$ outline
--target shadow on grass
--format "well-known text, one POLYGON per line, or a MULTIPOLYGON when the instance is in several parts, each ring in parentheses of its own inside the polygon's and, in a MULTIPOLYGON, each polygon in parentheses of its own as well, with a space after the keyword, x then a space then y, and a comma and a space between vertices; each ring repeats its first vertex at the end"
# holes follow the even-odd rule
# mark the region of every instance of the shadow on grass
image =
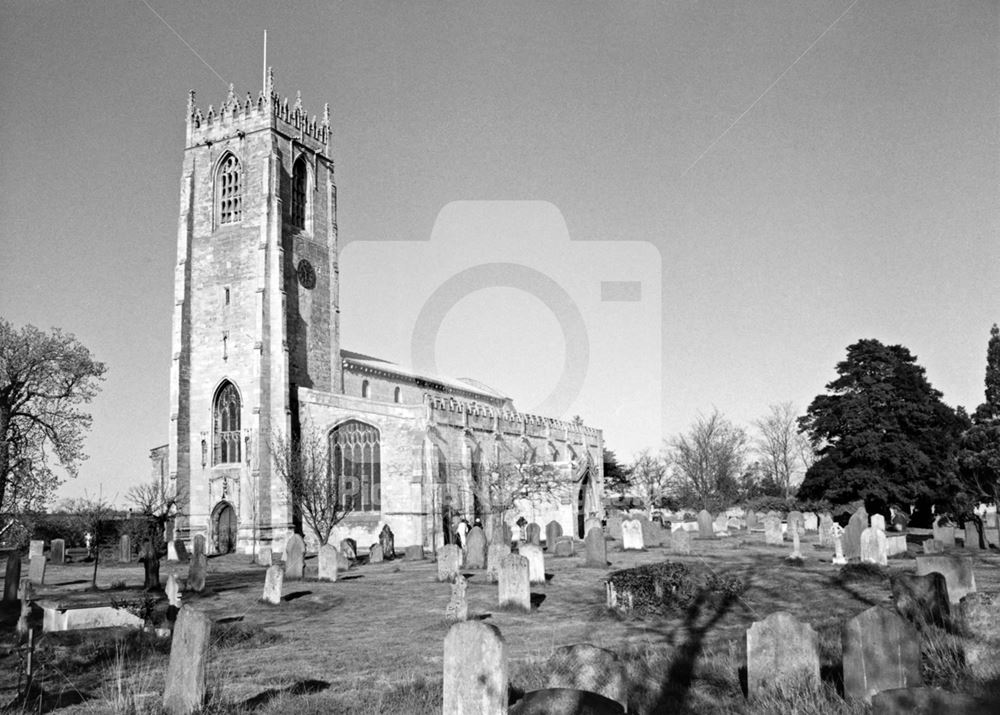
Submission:
POLYGON ((338 577, 337 581, 346 581, 359 579, 364 578, 364 574, 355 574, 353 575, 349 575, 341 577, 338 577))
POLYGON ((290 602, 302 597, 307 596, 313 593, 310 591, 298 591, 287 594, 281 599, 286 602, 290 602))
POLYGON ((23 696, 19 696, 0 710, 4 712, 19 713, 47 713, 83 703, 95 697, 89 693, 74 690, 69 690, 58 692, 49 692, 38 686, 33 684, 23 696))
POLYGON ((546 595, 539 593, 530 593, 530 601, 532 610, 537 610, 546 599, 546 595))
POLYGON ((266 705, 276 698, 283 695, 306 695, 321 692, 329 688, 331 683, 318 680, 303 680, 283 688, 278 688, 267 690, 241 703, 239 708, 249 710, 255 710, 266 705))

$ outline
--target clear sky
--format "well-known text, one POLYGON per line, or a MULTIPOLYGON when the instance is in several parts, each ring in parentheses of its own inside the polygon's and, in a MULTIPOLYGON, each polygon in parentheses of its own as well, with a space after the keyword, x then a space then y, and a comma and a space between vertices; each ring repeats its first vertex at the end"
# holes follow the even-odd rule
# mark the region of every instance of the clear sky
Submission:
MULTIPOLYGON (((87 445, 91 458, 64 494, 119 494, 148 475, 148 448, 167 442, 172 285, 187 90, 196 89, 200 106, 221 103, 231 81, 241 95, 260 88, 264 28, 278 90, 317 114, 330 102, 344 255, 344 347, 408 364, 418 310, 449 279, 486 261, 519 264, 553 280, 569 297, 586 329, 586 376, 566 411, 605 429, 607 445, 625 457, 687 427, 699 412, 715 408, 746 425, 779 400, 805 406, 829 381, 848 344, 865 337, 908 346, 950 405, 981 403, 989 325, 1000 320, 998 134, 1000 6, 996 2, 803 0, 626 3, 232 2, 179 1, 25 2, 0 4, 0 250, 0 314, 12 321, 72 331, 110 367, 87 445), (634 300, 609 300, 620 287, 639 283, 634 300), (443 239, 466 236, 459 251, 442 251, 443 239), (510 209, 509 221, 488 212, 510 209)), ((580 366, 581 342, 563 337, 566 312, 537 291, 508 286, 495 270, 477 291, 466 290, 429 337, 439 371, 473 377, 508 393, 523 410, 544 405, 566 366, 580 366)))

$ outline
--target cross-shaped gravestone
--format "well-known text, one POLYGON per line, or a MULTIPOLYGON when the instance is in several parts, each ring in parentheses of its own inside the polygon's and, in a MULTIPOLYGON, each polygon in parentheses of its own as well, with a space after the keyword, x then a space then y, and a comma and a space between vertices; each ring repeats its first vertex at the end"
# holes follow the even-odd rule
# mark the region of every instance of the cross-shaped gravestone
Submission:
POLYGON ((845 529, 836 523, 831 524, 830 533, 834 543, 835 553, 832 562, 835 565, 842 565, 847 564, 847 559, 845 558, 842 541, 845 529))

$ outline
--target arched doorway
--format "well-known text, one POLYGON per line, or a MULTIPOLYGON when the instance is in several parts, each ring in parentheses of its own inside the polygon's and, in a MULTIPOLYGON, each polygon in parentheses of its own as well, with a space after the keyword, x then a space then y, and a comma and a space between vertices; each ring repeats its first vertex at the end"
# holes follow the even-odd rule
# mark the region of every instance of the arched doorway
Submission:
POLYGON ((230 502, 220 502, 215 509, 213 515, 213 529, 215 553, 223 554, 235 551, 237 538, 237 523, 235 511, 230 502))

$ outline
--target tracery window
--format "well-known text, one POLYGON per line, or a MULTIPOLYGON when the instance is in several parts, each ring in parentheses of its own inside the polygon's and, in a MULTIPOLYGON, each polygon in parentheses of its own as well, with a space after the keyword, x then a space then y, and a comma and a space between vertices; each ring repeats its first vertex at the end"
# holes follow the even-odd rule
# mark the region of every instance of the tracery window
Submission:
POLYGON ((241 461, 240 415, 241 405, 239 394, 235 386, 230 382, 226 381, 218 390, 214 401, 213 418, 213 465, 237 463, 241 461))
POLYGON ((331 473, 338 486, 342 507, 346 511, 359 511, 368 512, 380 510, 380 437, 378 429, 361 421, 351 420, 335 427, 330 433, 329 439, 330 447, 331 473))
POLYGON ((293 169, 291 200, 291 212, 290 221, 293 226, 304 228, 306 224, 308 190, 308 171, 304 158, 300 157, 295 163, 293 169))
POLYGON ((219 220, 220 225, 235 223, 242 221, 242 180, 240 162, 233 154, 228 154, 220 164, 218 172, 217 189, 219 220))

